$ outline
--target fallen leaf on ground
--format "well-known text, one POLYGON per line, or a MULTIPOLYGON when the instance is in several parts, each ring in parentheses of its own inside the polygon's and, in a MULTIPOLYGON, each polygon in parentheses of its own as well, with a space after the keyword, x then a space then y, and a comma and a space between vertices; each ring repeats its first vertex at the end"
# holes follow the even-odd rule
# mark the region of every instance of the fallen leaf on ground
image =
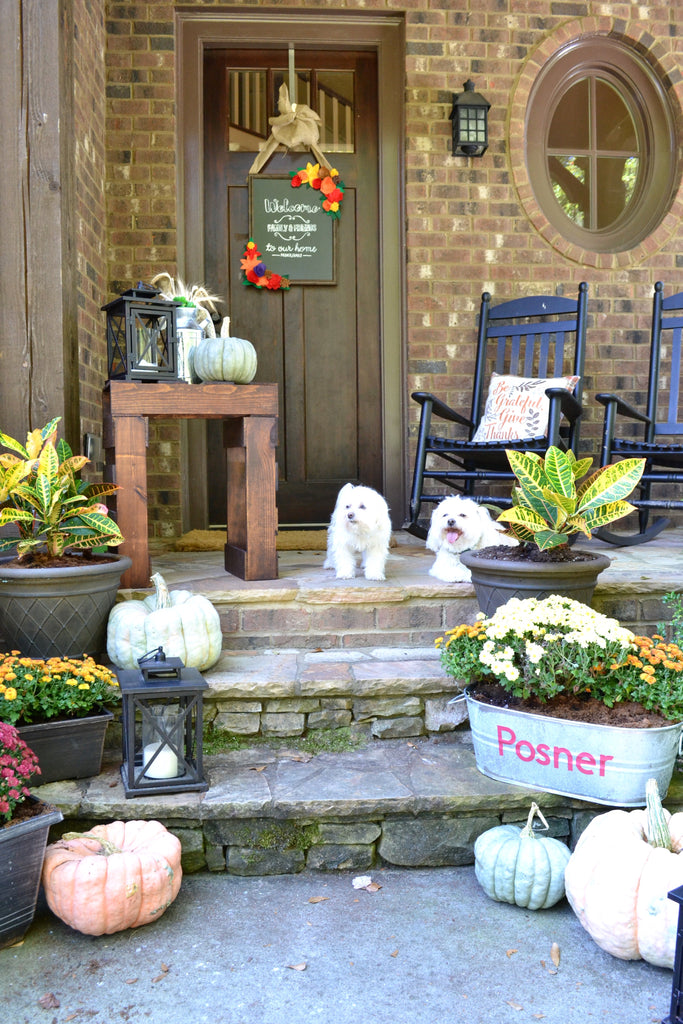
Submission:
POLYGON ((317 896, 309 898, 308 903, 314 904, 325 901, 329 900, 331 898, 320 896, 317 896))
POLYGON ((257 772, 261 772, 265 770, 267 766, 265 765, 260 765, 258 766, 249 766, 248 770, 254 771, 257 772))
POLYGON ((551 947, 551 958, 556 967, 559 967, 560 963, 560 949, 558 943, 554 942, 551 947))
POLYGON ((289 759, 294 761, 306 763, 312 760, 313 755, 309 754, 285 754, 281 755, 286 759, 289 759))
POLYGON ((383 887, 376 882, 371 882, 370 884, 364 887, 367 892, 373 893, 378 891, 383 887))
POLYGON ((38 1001, 40 1006, 44 1009, 52 1009, 60 1007, 60 1000, 51 992, 42 996, 38 1001))
POLYGON ((303 962, 295 965, 288 965, 289 968, 296 971, 302 971, 306 970, 307 964, 303 962))
POLYGON ((534 1019, 543 1019, 545 1016, 545 1014, 539 1012, 533 1015, 534 1019))
POLYGON ((512 955, 518 952, 518 949, 510 949, 506 951, 506 955, 509 959, 512 955))
POLYGON ((138 980, 137 976, 134 978, 126 979, 125 983, 129 985, 135 984, 138 980))
POLYGON ((170 968, 163 962, 160 967, 161 973, 152 979, 152 983, 158 982, 164 978, 167 974, 170 968))
POLYGON ((390 956, 394 957, 395 959, 398 955, 398 948, 390 953, 390 956))
POLYGON ((521 1011, 523 1008, 523 1006, 511 1000, 506 1000, 507 1005, 516 1010, 521 1011))

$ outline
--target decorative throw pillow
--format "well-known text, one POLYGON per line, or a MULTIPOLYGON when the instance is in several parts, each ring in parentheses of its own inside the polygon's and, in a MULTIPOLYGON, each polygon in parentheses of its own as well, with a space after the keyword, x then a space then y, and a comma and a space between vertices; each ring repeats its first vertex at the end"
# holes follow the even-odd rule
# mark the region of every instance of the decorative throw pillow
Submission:
POLYGON ((561 377, 546 379, 501 375, 493 372, 483 416, 473 438, 476 442, 515 440, 545 436, 547 432, 549 411, 549 401, 544 390, 553 387, 563 387, 572 392, 579 380, 578 376, 561 377))

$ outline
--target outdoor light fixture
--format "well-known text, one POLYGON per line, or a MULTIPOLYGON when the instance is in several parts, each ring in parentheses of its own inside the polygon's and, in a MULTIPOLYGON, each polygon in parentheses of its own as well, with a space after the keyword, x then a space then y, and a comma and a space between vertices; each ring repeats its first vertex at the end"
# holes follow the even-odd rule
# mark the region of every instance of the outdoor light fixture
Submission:
POLYGON ((185 667, 180 659, 167 657, 161 647, 138 659, 139 669, 116 671, 122 699, 123 760, 121 774, 126 797, 190 791, 206 791, 209 785, 203 777, 202 756, 203 691, 209 687, 197 669, 185 667))
POLYGON ((491 104, 480 94, 474 91, 474 81, 468 80, 464 85, 463 94, 453 94, 453 107, 449 116, 452 121, 452 156, 482 157, 488 147, 488 114, 491 104))
POLYGON ((670 1009, 670 1014, 663 1020, 661 1024, 683 1024, 683 885, 668 892, 667 897, 678 904, 678 920, 673 971, 672 989, 670 1009))
POLYGON ((176 321, 178 305, 172 301, 159 299, 159 290, 139 282, 137 286, 125 292, 119 297, 101 308, 107 315, 107 328, 108 378, 138 381, 178 380, 178 347, 176 321))

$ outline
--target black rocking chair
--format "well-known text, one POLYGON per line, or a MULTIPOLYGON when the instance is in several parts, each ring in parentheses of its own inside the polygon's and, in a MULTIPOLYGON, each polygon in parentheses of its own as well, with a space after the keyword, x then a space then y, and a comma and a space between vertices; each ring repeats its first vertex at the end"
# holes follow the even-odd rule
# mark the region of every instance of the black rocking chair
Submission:
POLYGON ((411 397, 422 406, 410 502, 410 517, 404 528, 424 540, 429 528, 429 518, 420 518, 423 503, 435 505, 445 496, 444 487, 482 503, 490 502, 503 508, 511 505, 510 497, 491 495, 491 485, 514 480, 504 451, 511 449, 535 452, 542 456, 551 444, 577 452, 586 336, 587 285, 584 281, 579 287, 577 300, 555 296, 530 296, 491 306, 491 296, 485 292, 482 297, 478 325, 478 338, 470 415, 465 417, 428 392, 414 392, 411 397), (542 434, 505 440, 473 440, 484 413, 488 384, 492 373, 526 378, 530 383, 574 375, 579 378, 573 393, 564 386, 549 386, 545 391, 549 404, 547 430, 542 434), (431 434, 433 417, 466 429, 468 435, 462 440, 431 434), (483 493, 476 493, 477 485, 483 485, 483 493), (434 484, 443 485, 440 492, 434 490, 434 484))
POLYGON ((635 545, 649 541, 670 524, 670 519, 664 516, 649 517, 652 510, 683 510, 683 498, 652 498, 652 486, 673 485, 680 490, 683 480, 683 444, 675 440, 683 435, 679 406, 683 325, 683 291, 664 299, 662 282, 657 282, 654 289, 646 412, 642 413, 618 396, 610 393, 597 394, 596 399, 605 407, 601 459, 602 466, 623 458, 646 458, 646 465, 636 495, 628 500, 638 508, 638 528, 636 532, 620 533, 603 528, 595 532, 600 539, 619 546, 635 545), (618 420, 619 415, 644 426, 638 429, 642 439, 616 437, 617 425, 623 430, 624 422, 618 420))

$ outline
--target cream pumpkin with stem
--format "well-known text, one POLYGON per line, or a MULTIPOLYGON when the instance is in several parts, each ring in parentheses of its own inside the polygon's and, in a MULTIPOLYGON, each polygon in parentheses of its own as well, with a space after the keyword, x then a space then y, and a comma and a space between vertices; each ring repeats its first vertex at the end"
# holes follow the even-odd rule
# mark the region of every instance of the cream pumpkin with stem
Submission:
POLYGON ((138 668, 138 658, 161 646, 167 657, 180 658, 184 665, 205 671, 218 661, 222 648, 222 632, 218 612, 207 598, 187 590, 169 590, 161 574, 155 573, 150 577, 156 592, 142 600, 123 601, 115 605, 110 613, 107 628, 107 652, 110 659, 118 668, 133 669, 138 668))
POLYGON ((566 896, 581 924, 602 949, 620 959, 643 959, 656 966, 673 968, 678 920, 678 905, 667 897, 669 891, 683 884, 683 813, 671 814, 662 807, 655 779, 649 779, 646 788, 646 809, 633 811, 613 810, 594 818, 581 835, 565 869, 566 896))

